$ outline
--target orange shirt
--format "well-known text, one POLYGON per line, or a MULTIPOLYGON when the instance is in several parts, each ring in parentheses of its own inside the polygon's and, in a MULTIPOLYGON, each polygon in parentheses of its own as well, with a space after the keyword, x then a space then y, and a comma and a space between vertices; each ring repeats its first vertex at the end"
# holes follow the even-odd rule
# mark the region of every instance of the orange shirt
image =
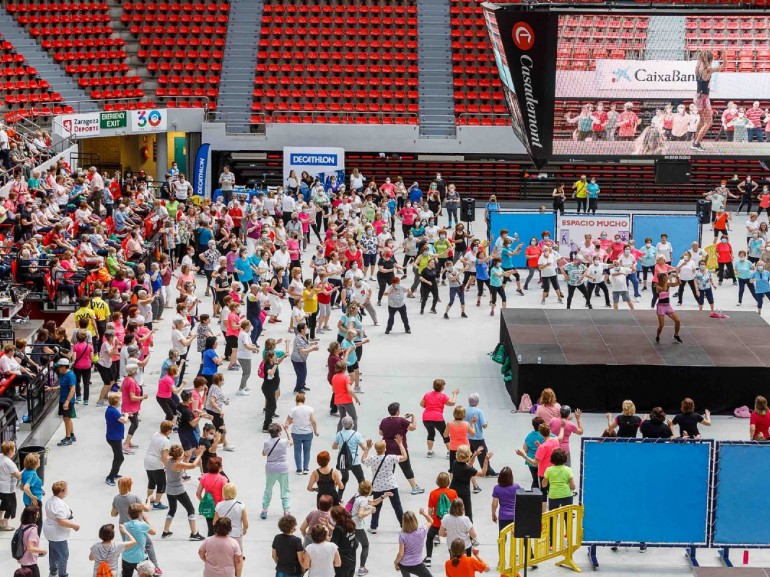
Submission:
POLYGON ((463 421, 459 426, 451 422, 447 425, 447 432, 450 439, 449 446, 450 450, 456 451, 461 445, 469 445, 468 430, 469 423, 463 421))
POLYGON ((446 495, 450 502, 454 501, 458 496, 455 490, 448 488, 437 488, 429 493, 428 508, 432 510, 432 517, 433 519, 432 526, 438 528, 441 524, 441 519, 436 516, 436 511, 441 494, 446 494, 446 495))
POLYGON ((718 213, 715 219, 714 228, 720 230, 724 230, 728 227, 726 227, 728 216, 726 212, 722 213, 718 213))
POLYGON ((482 572, 488 566, 474 557, 463 556, 459 559, 459 563, 454 567, 452 559, 447 560, 445 564, 445 573, 446 577, 475 577, 476 572, 482 572))

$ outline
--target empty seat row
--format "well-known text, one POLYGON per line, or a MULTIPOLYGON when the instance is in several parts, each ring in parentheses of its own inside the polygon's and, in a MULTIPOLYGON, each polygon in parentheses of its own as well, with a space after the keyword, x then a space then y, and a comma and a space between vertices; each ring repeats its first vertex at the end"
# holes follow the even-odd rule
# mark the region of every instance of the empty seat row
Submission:
POLYGON ((28 2, 16 0, 4 4, 7 12, 16 13, 32 12, 39 13, 51 12, 54 13, 79 12, 98 12, 103 13, 109 10, 107 3, 101 3, 75 2, 71 3, 61 2, 40 3, 28 2))
POLYGON ((418 118, 411 116, 368 115, 350 114, 352 115, 295 115, 278 113, 273 115, 263 115, 259 114, 251 115, 251 124, 288 123, 323 124, 362 124, 415 125, 419 123, 418 118))
POLYGON ((158 12, 197 12, 201 13, 206 12, 215 13, 229 12, 230 7, 228 3, 206 3, 202 2, 184 3, 173 2, 173 3, 164 2, 158 3, 129 3, 127 2, 122 4, 123 10, 127 12, 146 12, 154 14, 158 12))
MULTIPOLYGON (((347 7, 343 4, 310 4, 293 4, 289 5, 279 4, 266 4, 263 9, 263 14, 291 12, 292 14, 308 12, 312 14, 329 14, 338 13, 343 14, 348 12, 347 7)), ((371 14, 417 14, 417 5, 374 5, 370 6, 362 5, 356 8, 357 12, 362 15, 371 14)))

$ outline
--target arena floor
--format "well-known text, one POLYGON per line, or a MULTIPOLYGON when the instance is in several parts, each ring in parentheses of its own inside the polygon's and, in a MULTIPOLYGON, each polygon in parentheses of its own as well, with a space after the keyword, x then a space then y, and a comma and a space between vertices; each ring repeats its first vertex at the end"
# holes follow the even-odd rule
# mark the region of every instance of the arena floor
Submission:
MULTIPOLYGON (((446 379, 449 391, 458 386, 463 404, 470 392, 478 392, 490 425, 486 432, 496 470, 510 464, 516 480, 529 485, 530 477, 524 462, 513 453, 530 429, 530 415, 512 413, 513 406, 502 383, 499 367, 487 357, 498 341, 499 317, 490 317, 485 298, 481 308, 476 308, 474 294, 469 300, 468 319, 461 319, 456 305, 449 321, 431 313, 420 317, 417 299, 407 301, 413 334, 407 335, 397 320, 393 334, 384 335, 386 307, 378 309, 380 326, 374 328, 368 318, 364 326, 373 344, 366 346, 362 364, 364 375, 360 431, 377 440, 377 423, 385 416, 387 403, 400 401, 403 413, 420 413, 419 400, 437 377, 446 379)), ((69 481, 68 501, 81 528, 70 541, 70 576, 83 577, 93 572, 87 555, 101 525, 113 521, 109 515, 111 500, 117 489, 104 484, 112 454, 104 439, 104 411, 93 404, 87 407, 79 405, 75 429, 78 441, 73 447, 56 447, 56 443, 63 435, 61 427, 52 440, 46 470, 46 488, 57 479, 69 481)), ((274 571, 269 552, 281 508, 275 493, 268 520, 259 520, 264 482, 264 459, 260 453, 265 436, 260 432, 262 399, 254 370, 251 397, 234 396, 241 373, 225 372, 227 388, 232 394, 227 416, 230 443, 236 444, 236 452, 220 452, 226 471, 239 490, 238 498, 248 506, 251 529, 245 539, 245 576, 270 575, 274 571)), ((638 549, 599 550, 600 572, 610 577, 683 575, 692 573, 683 549, 649 549, 642 555, 638 549)), ((141 425, 133 441, 140 446, 135 455, 126 457, 121 473, 134 478, 134 492, 143 496, 146 478, 142 463, 147 444, 163 414, 152 397, 159 369, 170 345, 170 313, 161 324, 145 379, 151 393, 143 407, 141 425)), ((335 333, 322 333, 321 352, 313 353, 309 359, 308 404, 315 407, 321 436, 313 441, 313 453, 330 448, 337 420, 328 415, 329 388, 326 382, 325 349, 335 333)), ((174 536, 166 540, 154 539, 160 565, 168 577, 202 574, 202 564, 197 555, 198 544, 187 541, 188 528, 183 513, 178 513, 173 526, 174 536)), ((405 511, 425 507, 437 474, 449 464, 444 458, 425 458, 425 430, 420 426, 409 435, 409 445, 418 484, 427 490, 424 495, 410 496, 404 477, 397 473, 405 511)), ((370 536, 370 576, 392 575, 399 527, 386 503, 378 534, 370 536)), ((482 557, 494 567, 497 562, 497 527, 491 520, 489 507, 495 479, 481 479, 482 493, 472 496, 482 557)), ((748 437, 748 421, 719 415, 704 433, 709 438, 740 440, 748 437)), ((292 513, 300 520, 314 507, 315 495, 304 489, 308 478, 291 473, 292 513)), ((292 404, 293 369, 288 362, 281 366, 283 395, 277 405, 282 422, 292 404)), ((523 298, 508 290, 509 306, 540 308, 540 293, 531 287, 523 298)), ((718 307, 726 311, 735 310, 737 288, 725 285, 715 292, 718 307)), ((599 436, 607 423, 603 414, 584 415, 586 436, 599 436)), ((16 565, 9 555, 11 533, 3 533, 0 558, 4 576, 16 565)), ((443 565, 448 556, 443 542, 434 552, 432 573, 443 576, 443 565)), ((544 577, 569 573, 547 561, 532 574, 544 577)), ((267 337, 287 338, 287 321, 268 326, 267 337)), ((699 552, 699 560, 703 565, 720 566, 716 550, 699 552)), ((751 566, 768 566, 770 552, 751 551, 751 566)), ((583 547, 576 560, 585 572, 592 570, 583 547)), ((155 528, 160 532, 165 512, 149 512, 155 528)), ((440 313, 448 300, 448 290, 441 286, 440 313)), ((660 346, 672 346, 670 325, 660 346)), ((189 373, 197 371, 198 362, 193 348, 189 373)), ((197 486, 197 474, 186 487, 192 497, 197 486)), ((690 294, 686 294, 684 310, 696 308, 690 294)), ((661 523, 676 523, 676 511, 672 511, 661 523)), ((552 296, 545 306, 551 310, 560 307, 552 296)), ((672 481, 660 470, 661 487, 672 481)), ((41 573, 47 571, 47 558, 40 558, 41 573)), ((634 471, 618 471, 619 482, 634 471)), ((649 290, 639 307, 649 307, 649 290)), ((579 439, 573 439, 572 451, 579 451, 579 439)), ((741 310, 752 310, 748 296, 741 310)), ((619 511, 618 521, 633 523, 619 511)), ((210 312, 209 298, 206 303, 200 312, 210 312)), ((740 562, 737 550, 732 556, 740 562)), ((203 284, 198 291, 203 299, 203 284)))

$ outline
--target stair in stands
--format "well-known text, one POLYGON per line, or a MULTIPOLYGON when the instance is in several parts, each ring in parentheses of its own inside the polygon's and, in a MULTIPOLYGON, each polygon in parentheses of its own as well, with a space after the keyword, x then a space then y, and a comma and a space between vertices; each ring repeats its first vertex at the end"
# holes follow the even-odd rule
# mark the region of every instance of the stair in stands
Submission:
POLYGON ((259 44, 264 4, 262 0, 230 0, 230 17, 220 79, 220 90, 218 102, 218 114, 226 122, 227 132, 234 133, 249 133, 250 111, 253 99, 252 93, 255 79, 255 66, 259 44))
POLYGON ((418 28, 419 102, 420 136, 424 138, 452 138, 456 135, 450 25, 450 8, 448 0, 417 0, 418 28))
POLYGON ((686 16, 650 16, 644 57, 649 60, 682 60, 686 58, 685 53, 686 16))
POLYGON ((98 106, 77 84, 49 55, 27 32, 6 9, 4 5, 0 10, 0 29, 6 39, 12 43, 19 54, 23 55, 29 65, 37 69, 38 77, 48 81, 51 92, 58 92, 66 103, 74 107, 77 112, 90 112, 98 110, 98 106))

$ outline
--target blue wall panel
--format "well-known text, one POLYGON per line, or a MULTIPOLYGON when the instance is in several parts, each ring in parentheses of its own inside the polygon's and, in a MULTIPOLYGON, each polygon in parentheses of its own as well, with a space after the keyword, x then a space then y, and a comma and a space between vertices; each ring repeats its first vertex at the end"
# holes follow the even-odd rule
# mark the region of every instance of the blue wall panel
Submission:
POLYGON ((521 268, 526 268, 526 261, 524 253, 531 237, 535 237, 540 240, 542 232, 546 230, 550 231, 551 238, 555 239, 555 218, 553 213, 525 212, 504 212, 493 214, 491 222, 492 244, 499 236, 499 231, 504 228, 508 230, 511 237, 517 232, 519 239, 518 243, 523 243, 521 254, 514 257, 514 266, 521 268))
POLYGON ((637 247, 642 247, 645 237, 651 237, 653 246, 659 242, 661 234, 668 234, 668 239, 674 248, 673 258, 675 267, 683 251, 690 249, 692 241, 696 240, 700 241, 700 225, 697 217, 693 215, 653 215, 637 214, 632 217, 633 228, 632 233, 637 247))
POLYGON ((710 459, 712 446, 710 442, 652 442, 598 441, 586 440, 583 445, 582 474, 582 497, 585 508, 584 521, 584 542, 605 543, 621 542, 659 544, 707 544, 707 533, 710 459))
POLYGON ((718 449, 713 545, 758 545, 766 547, 770 544, 770 524, 767 519, 767 490, 770 477, 770 444, 746 445, 720 444, 718 449))

